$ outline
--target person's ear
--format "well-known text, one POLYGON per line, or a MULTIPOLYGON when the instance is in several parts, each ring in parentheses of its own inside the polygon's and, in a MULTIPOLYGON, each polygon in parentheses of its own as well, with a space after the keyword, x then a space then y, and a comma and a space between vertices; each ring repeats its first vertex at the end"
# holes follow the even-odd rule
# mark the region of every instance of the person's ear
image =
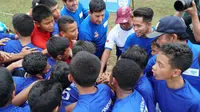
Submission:
POLYGON ((14 82, 14 89, 12 93, 12 97, 11 95, 12 99, 14 99, 16 91, 16 84, 14 82))
POLYGON ((173 78, 181 75, 181 70, 179 69, 174 69, 172 72, 172 76, 173 78))
POLYGON ((58 105, 53 111, 54 112, 59 112, 60 108, 58 105))
POLYGON ((175 34, 170 34, 171 38, 170 37, 171 41, 172 42, 176 42, 178 40, 178 36, 175 34))
POLYGON ((152 27, 152 22, 147 22, 147 25, 150 27, 152 27))
POLYGON ((35 23, 37 27, 41 27, 41 24, 39 22, 35 21, 35 23))
POLYGON ((71 72, 68 76, 68 80, 71 82, 74 82, 74 79, 72 75, 71 76, 71 72))
POLYGON ((62 60, 62 55, 59 55, 55 58, 58 60, 62 60))
POLYGON ((64 31, 60 31, 60 35, 63 37, 65 37, 65 32, 64 31))

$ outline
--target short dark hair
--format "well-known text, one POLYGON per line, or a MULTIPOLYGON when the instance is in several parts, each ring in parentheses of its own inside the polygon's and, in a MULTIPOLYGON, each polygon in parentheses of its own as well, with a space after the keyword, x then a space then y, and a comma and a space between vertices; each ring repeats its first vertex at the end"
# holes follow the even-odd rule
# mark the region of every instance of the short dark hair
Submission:
POLYGON ((136 17, 142 17, 143 19, 143 21, 147 22, 151 22, 154 15, 154 13, 152 9, 147 7, 142 7, 137 9, 133 12, 133 16, 136 17))
POLYGON ((66 38, 58 36, 52 36, 48 41, 46 45, 47 49, 47 50, 49 54, 50 55, 54 58, 55 58, 59 55, 63 55, 66 49, 67 48, 68 48, 70 43, 68 38, 66 38))
POLYGON ((89 9, 91 13, 95 12, 99 12, 105 10, 106 9, 106 5, 104 1, 105 0, 91 0, 89 4, 89 9))
POLYGON ((63 31, 65 32, 69 29, 66 29, 66 25, 69 24, 71 24, 75 22, 73 18, 69 16, 63 16, 59 18, 58 21, 58 26, 60 31, 63 31))
POLYGON ((157 42, 158 38, 154 39, 152 42, 152 46, 157 46, 155 47, 160 48, 160 46, 157 42))
POLYGON ((45 5, 41 4, 36 6, 35 6, 32 11, 32 14, 33 20, 38 22, 39 23, 44 19, 45 19, 51 16, 52 16, 53 18, 52 13, 49 7, 45 5))
POLYGON ((56 0, 40 0, 39 3, 39 4, 43 4, 49 7, 50 8, 54 7, 58 4, 56 0))
POLYGON ((14 86, 14 82, 12 78, 12 74, 7 69, 3 67, 0 67, 0 107, 4 107, 8 102, 12 100, 12 95, 15 88, 14 86))
POLYGON ((86 51, 92 54, 94 54, 96 52, 96 48, 94 44, 92 42, 79 40, 73 45, 72 52, 74 57, 78 52, 82 51, 86 51))
POLYGON ((126 50, 121 56, 121 58, 133 60, 135 62, 143 69, 145 68, 148 61, 148 56, 146 52, 143 48, 141 48, 138 46, 132 46, 126 50))
POLYGON ((56 63, 53 68, 51 72, 50 80, 51 79, 55 80, 61 83, 63 88, 63 90, 69 86, 70 86, 71 82, 68 80, 69 70, 69 66, 66 62, 62 61, 56 61, 56 63))
POLYGON ((70 72, 72 75, 74 79, 77 84, 83 87, 90 87, 94 85, 99 74, 100 70, 100 62, 99 58, 92 54, 85 51, 81 51, 77 53, 72 59, 69 66, 70 66, 70 72))
POLYGON ((63 91, 61 84, 58 82, 54 80, 42 80, 44 81, 40 81, 34 84, 29 93, 28 98, 28 102, 30 106, 32 112, 52 112, 58 105, 59 107, 61 103, 62 89, 63 91))
POLYGON ((22 65, 25 71, 31 75, 35 76, 35 75, 39 74, 43 74, 42 73, 45 69, 45 68, 47 65, 47 57, 45 56, 40 52, 35 52, 37 53, 32 53, 25 56, 23 60, 22 65))
POLYGON ((26 37, 31 35, 33 31, 34 28, 34 24, 33 20, 29 15, 25 14, 15 14, 12 18, 12 23, 15 30, 22 36, 26 37))
POLYGON ((132 90, 135 85, 137 82, 142 72, 142 71, 138 64, 131 60, 127 59, 122 59, 118 61, 117 62, 112 71, 112 74, 113 76, 117 81, 120 88, 126 91, 132 90))
POLYGON ((162 46, 161 45, 160 52, 162 53, 168 57, 169 59, 169 64, 170 64, 172 68, 176 68, 181 70, 183 72, 188 69, 191 65, 192 63, 193 55, 191 50, 187 45, 176 43, 168 43, 170 44, 166 44, 162 46))

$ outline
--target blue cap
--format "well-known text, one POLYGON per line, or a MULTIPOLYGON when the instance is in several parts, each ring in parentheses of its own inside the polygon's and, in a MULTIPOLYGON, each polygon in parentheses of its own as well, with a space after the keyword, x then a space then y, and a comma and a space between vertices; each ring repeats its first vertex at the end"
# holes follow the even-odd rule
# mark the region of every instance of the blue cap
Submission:
POLYGON ((174 16, 167 16, 163 18, 157 23, 156 30, 151 33, 147 34, 148 39, 149 38, 152 38, 157 37, 163 34, 177 34, 182 35, 184 35, 180 37, 182 38, 186 38, 186 36, 183 36, 188 34, 186 32, 187 27, 185 23, 180 17, 174 16))

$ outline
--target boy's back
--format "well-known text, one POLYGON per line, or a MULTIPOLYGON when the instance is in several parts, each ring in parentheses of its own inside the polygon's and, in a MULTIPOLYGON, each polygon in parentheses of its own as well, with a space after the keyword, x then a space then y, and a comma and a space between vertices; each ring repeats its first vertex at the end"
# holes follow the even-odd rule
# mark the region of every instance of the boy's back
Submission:
POLYGON ((147 111, 147 109, 145 105, 145 102, 143 98, 140 93, 136 90, 134 90, 134 92, 128 96, 122 99, 118 99, 116 100, 114 105, 113 108, 112 112, 143 112, 147 111))
POLYGON ((110 88, 106 85, 104 84, 100 84, 96 86, 97 90, 95 93, 91 94, 87 94, 79 95, 79 99, 73 111, 74 112, 81 112, 79 111, 86 112, 100 112, 104 111, 102 112, 107 112, 111 111, 112 102, 112 98, 114 95, 110 88))

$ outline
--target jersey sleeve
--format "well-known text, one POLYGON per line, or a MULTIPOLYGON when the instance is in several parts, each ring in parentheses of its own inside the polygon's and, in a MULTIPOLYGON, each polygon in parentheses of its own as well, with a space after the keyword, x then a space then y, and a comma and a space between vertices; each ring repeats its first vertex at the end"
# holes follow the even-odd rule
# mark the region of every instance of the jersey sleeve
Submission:
POLYGON ((10 34, 4 33, 0 33, 0 39, 7 38, 14 40, 15 38, 15 34, 10 34))
POLYGON ((88 9, 87 9, 84 7, 83 6, 79 1, 79 3, 82 8, 83 16, 85 19, 88 15, 88 9))
POLYGON ((116 31, 115 33, 113 28, 109 33, 107 37, 107 39, 105 45, 105 49, 107 49, 112 50, 115 44, 115 43, 116 34, 115 36, 116 31))
POLYGON ((132 35, 130 35, 127 39, 125 43, 124 47, 122 51, 122 53, 126 51, 125 50, 129 48, 130 47, 132 42, 131 43, 132 39, 132 35))
POLYGON ((80 29, 79 34, 79 40, 87 41, 92 42, 92 39, 89 34, 88 35, 85 31, 81 31, 80 29))

